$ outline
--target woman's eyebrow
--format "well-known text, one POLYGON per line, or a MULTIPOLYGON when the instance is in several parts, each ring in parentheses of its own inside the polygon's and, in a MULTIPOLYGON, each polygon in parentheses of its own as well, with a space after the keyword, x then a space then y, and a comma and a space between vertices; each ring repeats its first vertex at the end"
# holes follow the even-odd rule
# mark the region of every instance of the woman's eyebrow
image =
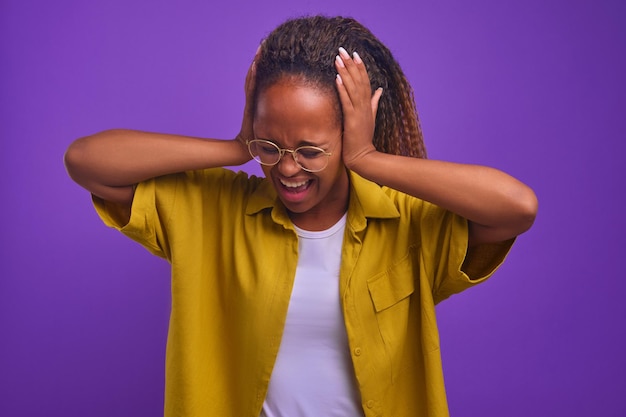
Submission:
MULTIPOLYGON (((321 148, 323 149, 326 144, 321 144, 307 140, 299 140, 294 148, 294 149, 298 147, 307 146, 311 146, 321 148)), ((263 140, 274 143, 276 145, 281 148, 285 148, 284 147, 281 143, 274 139, 269 138, 259 137, 257 135, 256 139, 263 140)))

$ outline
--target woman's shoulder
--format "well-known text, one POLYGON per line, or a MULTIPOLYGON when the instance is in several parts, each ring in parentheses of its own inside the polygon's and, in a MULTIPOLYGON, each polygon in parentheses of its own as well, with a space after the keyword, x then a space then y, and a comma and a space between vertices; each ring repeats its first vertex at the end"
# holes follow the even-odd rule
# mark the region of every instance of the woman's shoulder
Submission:
POLYGON ((197 190, 199 188, 204 189, 221 190, 225 192, 230 189, 233 192, 241 192, 245 193, 252 192, 265 182, 265 178, 250 174, 244 171, 236 171, 226 168, 210 168, 208 169, 194 170, 182 172, 161 178, 158 182, 167 183, 174 183, 177 189, 197 190))

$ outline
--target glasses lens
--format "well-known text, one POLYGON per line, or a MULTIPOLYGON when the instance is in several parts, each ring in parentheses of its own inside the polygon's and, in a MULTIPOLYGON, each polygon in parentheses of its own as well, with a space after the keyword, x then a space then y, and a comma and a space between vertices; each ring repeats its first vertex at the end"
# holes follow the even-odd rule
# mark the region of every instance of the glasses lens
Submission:
POLYGON ((311 146, 303 146, 295 150, 295 154, 296 160, 299 165, 306 170, 313 172, 320 171, 324 169, 327 165, 329 156, 323 149, 317 147, 311 146))
POLYGON ((271 142, 262 140, 251 140, 248 145, 251 156, 258 162, 265 165, 275 165, 280 159, 280 149, 276 145, 271 142))
POLYGON ((287 150, 282 151, 277 145, 269 141, 257 139, 248 142, 248 148, 250 153, 254 160, 264 165, 270 166, 275 165, 280 161, 283 152, 291 152, 296 163, 303 169, 310 172, 315 172, 323 170, 327 166, 330 154, 326 152, 322 149, 314 146, 302 146, 293 151, 287 150))

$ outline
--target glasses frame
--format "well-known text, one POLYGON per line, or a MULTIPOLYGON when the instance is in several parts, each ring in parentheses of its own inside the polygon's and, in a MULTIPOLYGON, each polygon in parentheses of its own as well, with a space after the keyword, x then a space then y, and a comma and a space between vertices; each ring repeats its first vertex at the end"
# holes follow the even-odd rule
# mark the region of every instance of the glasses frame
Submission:
POLYGON ((292 150, 292 149, 281 148, 275 143, 271 141, 263 139, 254 139, 252 140, 247 140, 246 143, 249 152, 253 159, 262 165, 267 166, 274 166, 278 164, 286 153, 290 153, 294 161, 298 167, 305 171, 313 173, 323 171, 328 165, 331 153, 320 147, 311 145, 306 145, 300 146, 292 150), (305 167, 298 161, 297 152, 302 149, 310 149, 320 151, 326 158, 326 163, 321 169, 313 170, 305 167), (253 154, 251 146, 254 143, 263 143, 268 144, 276 148, 279 153, 279 157, 275 163, 271 164, 263 162, 253 154))

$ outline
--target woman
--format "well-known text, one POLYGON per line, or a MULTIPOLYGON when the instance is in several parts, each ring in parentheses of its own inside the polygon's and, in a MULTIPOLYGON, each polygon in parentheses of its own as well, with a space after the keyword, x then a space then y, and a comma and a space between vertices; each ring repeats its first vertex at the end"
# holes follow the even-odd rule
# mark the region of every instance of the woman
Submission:
POLYGON ((526 185, 493 168, 427 160, 410 85, 387 48, 364 27, 352 19, 315 17, 290 20, 276 28, 260 46, 246 78, 246 103, 241 130, 234 140, 204 139, 121 130, 108 131, 74 141, 64 157, 70 177, 92 193, 96 209, 107 225, 114 226, 172 264, 172 311, 168 341, 165 415, 172 416, 446 416, 447 412, 434 304, 488 278, 503 260, 516 237, 530 227, 538 210, 535 195, 526 185), (240 165, 252 158, 261 163, 265 179, 232 172, 221 167, 240 165))

